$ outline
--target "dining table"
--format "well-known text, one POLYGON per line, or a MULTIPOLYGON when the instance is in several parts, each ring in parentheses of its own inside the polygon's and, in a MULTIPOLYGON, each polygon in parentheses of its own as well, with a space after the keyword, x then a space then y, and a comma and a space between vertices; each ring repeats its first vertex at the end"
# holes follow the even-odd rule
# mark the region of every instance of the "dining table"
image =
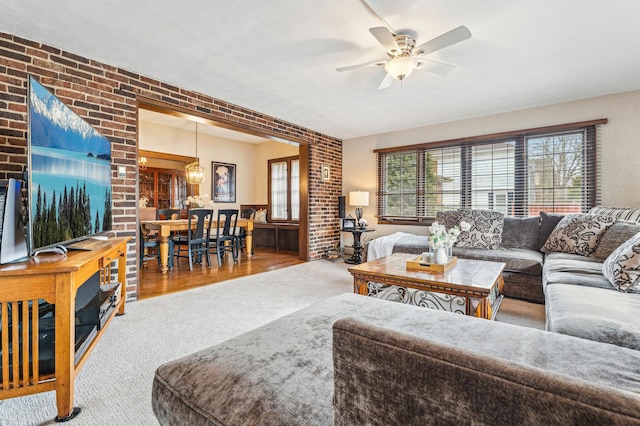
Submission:
MULTIPOLYGON (((157 231, 160 243, 159 248, 159 252, 161 264, 161 273, 167 273, 168 269, 169 244, 169 240, 174 232, 185 231, 189 229, 189 219, 173 219, 171 220, 144 220, 140 221, 142 227, 144 231, 157 231)), ((252 219, 238 218, 236 228, 244 228, 246 231, 246 254, 249 259, 253 256, 253 246, 252 233, 254 224, 252 219)), ((213 220, 211 224, 212 229, 218 228, 218 220, 213 220)), ((195 227, 196 223, 194 220, 190 226, 195 227)))

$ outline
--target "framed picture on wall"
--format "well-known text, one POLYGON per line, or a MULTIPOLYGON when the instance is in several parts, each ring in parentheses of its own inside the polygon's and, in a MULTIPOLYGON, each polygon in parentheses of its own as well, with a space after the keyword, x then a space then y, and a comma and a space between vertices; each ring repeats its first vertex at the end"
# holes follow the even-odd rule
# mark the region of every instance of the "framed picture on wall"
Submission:
POLYGON ((214 202, 225 203, 236 203, 236 164, 224 163, 212 161, 212 198, 214 202))
POLYGON ((331 173, 330 166, 327 164, 322 164, 321 167, 322 182, 330 182, 331 180, 331 173))

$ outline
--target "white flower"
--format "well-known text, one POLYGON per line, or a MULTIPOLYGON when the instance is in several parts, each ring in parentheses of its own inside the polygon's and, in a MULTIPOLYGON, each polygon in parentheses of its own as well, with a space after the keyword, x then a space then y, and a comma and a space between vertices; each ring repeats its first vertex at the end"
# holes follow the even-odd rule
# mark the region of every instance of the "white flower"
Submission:
POLYGON ((194 208, 202 208, 204 207, 213 208, 213 202, 207 193, 202 196, 197 195, 193 196, 188 196, 184 203, 186 206, 190 206, 194 208))
POLYGON ((429 243, 432 248, 440 248, 453 246, 462 231, 469 231, 470 225, 463 221, 460 224, 460 229, 457 225, 447 231, 444 225, 441 225, 437 222, 433 222, 430 228, 429 243))
POLYGON ((139 200, 139 207, 144 208, 146 208, 149 201, 149 199, 145 196, 141 196, 139 200))

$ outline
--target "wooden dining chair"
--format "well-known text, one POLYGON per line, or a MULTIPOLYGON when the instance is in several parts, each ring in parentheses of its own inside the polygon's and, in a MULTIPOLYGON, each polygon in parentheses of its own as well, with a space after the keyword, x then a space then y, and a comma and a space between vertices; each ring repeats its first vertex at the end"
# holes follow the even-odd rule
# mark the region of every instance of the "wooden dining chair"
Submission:
MULTIPOLYGON (((180 219, 180 209, 174 209, 168 208, 170 209, 156 209, 156 220, 171 220, 180 219)), ((172 259, 174 255, 173 249, 174 247, 173 241, 178 233, 171 232, 170 237, 171 243, 169 253, 169 259, 172 259)), ((185 238, 186 240, 186 233, 185 238)))
MULTIPOLYGON (((246 242, 247 232, 244 227, 240 227, 237 231, 238 255, 244 254, 246 247, 246 242)), ((241 214, 241 218, 248 219, 254 219, 255 214, 256 210, 255 208, 247 208, 242 210, 241 214)), ((254 255, 254 249, 252 245, 251 255, 254 255)))
POLYGON ((178 209, 157 209, 156 212, 156 220, 169 220, 180 219, 180 210, 178 209))
MULTIPOLYGON (((140 266, 143 266, 144 262, 155 259, 157 259, 159 266, 161 263, 160 255, 159 253, 160 241, 157 234, 150 234, 140 225, 139 229, 140 241, 141 242, 139 250, 140 255, 139 258, 139 262, 140 266), (155 247, 155 251, 151 253, 147 250, 155 247)), ((169 238, 169 250, 168 267, 172 269, 173 267, 173 256, 172 256, 174 247, 173 240, 169 238)))
POLYGON ((237 222, 239 211, 236 209, 222 209, 218 211, 218 219, 216 231, 216 237, 211 239, 211 243, 215 245, 215 249, 218 261, 218 265, 221 266, 224 256, 226 252, 231 252, 234 262, 237 262, 238 250, 238 239, 236 233, 237 222))
POLYGON ((173 240, 177 248, 175 258, 189 258, 189 269, 193 271, 193 265, 194 261, 200 264, 203 254, 206 258, 207 266, 211 266, 210 255, 210 247, 209 243, 211 228, 211 219, 213 216, 213 209, 198 208, 189 210, 187 239, 177 238, 173 240), (182 254, 186 250, 187 254, 182 254))

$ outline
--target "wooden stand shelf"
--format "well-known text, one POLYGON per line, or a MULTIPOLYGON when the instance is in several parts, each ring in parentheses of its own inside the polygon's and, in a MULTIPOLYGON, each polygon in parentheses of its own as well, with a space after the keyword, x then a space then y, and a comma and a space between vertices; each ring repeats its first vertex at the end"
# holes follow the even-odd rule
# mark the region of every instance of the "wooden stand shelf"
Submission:
POLYGON ((0 399, 4 399, 52 390, 56 391, 57 421, 70 419, 80 412, 79 408, 74 409, 74 380, 115 314, 124 314, 126 294, 126 247, 130 237, 110 238, 106 244, 92 251, 70 251, 66 256, 57 254, 43 254, 22 263, 0 265, 0 349, 2 353, 0 360, 1 373, 0 390, 0 399), (112 263, 118 261, 117 279, 121 284, 115 308, 90 342, 82 356, 76 360, 75 335, 76 295, 78 288, 98 272, 101 286, 111 284, 112 263), (55 305, 55 372, 51 375, 39 375, 39 347, 38 332, 30 334, 29 330, 39 330, 39 316, 38 309, 39 299, 55 305), (10 341, 13 350, 11 355, 8 350, 10 341))

